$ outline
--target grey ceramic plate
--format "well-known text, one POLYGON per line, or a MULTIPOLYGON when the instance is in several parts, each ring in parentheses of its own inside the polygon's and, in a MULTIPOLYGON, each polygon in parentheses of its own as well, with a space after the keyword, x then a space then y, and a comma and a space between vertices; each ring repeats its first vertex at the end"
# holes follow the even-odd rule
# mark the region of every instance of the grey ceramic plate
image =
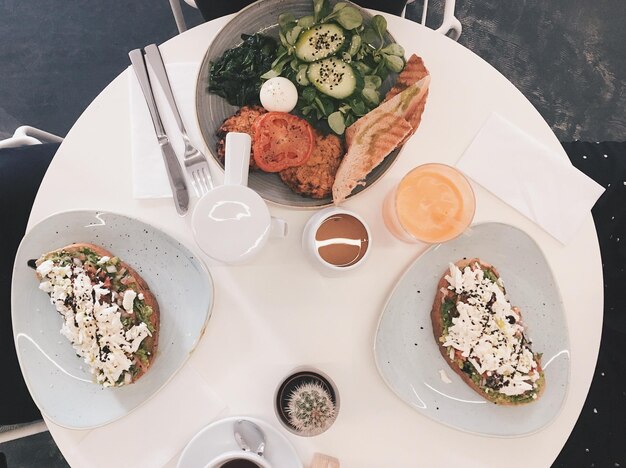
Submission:
POLYGON ((535 242, 526 234, 518 229, 504 224, 488 223, 472 227, 471 232, 447 243, 434 246, 421 255, 408 269, 393 291, 381 316, 375 340, 375 358, 378 369, 386 383, 407 404, 434 420, 461 430, 490 436, 511 437, 525 435, 539 430, 555 418, 565 400, 570 372, 569 342, 565 314, 559 292, 546 259, 535 242), (530 404, 514 407, 490 404, 468 387, 448 365, 440 353, 432 331, 430 315, 438 281, 449 265, 464 257, 477 257, 496 266, 504 282, 511 304, 519 306, 535 351, 543 353, 542 363, 545 370, 546 388, 541 398, 530 404), (452 382, 446 384, 439 373, 443 370, 452 382))
MULTIPOLYGON (((238 108, 228 104, 224 98, 208 93, 208 80, 210 63, 222 56, 225 51, 241 44, 241 33, 252 34, 259 32, 278 38, 278 17, 281 13, 290 12, 297 18, 313 13, 312 0, 260 0, 243 9, 228 23, 220 30, 212 42, 201 65, 196 86, 196 107, 199 125, 204 140, 214 158, 220 163, 215 149, 218 141, 216 132, 224 120, 236 112, 238 108)), ((254 171, 249 175, 249 186, 266 200, 286 206, 305 208, 314 208, 329 205, 333 201, 329 198, 315 199, 301 196, 295 193, 283 183, 278 175, 254 171)), ((383 162, 368 175, 363 186, 357 186, 351 197, 370 186, 386 172, 393 163, 400 150, 398 149, 385 158, 383 162)), ((395 75, 390 75, 380 88, 383 95, 391 88, 396 79, 395 75)), ((373 16, 355 4, 361 11, 366 21, 373 16)), ((384 40, 387 44, 396 42, 388 32, 384 40)), ((339 0, 329 0, 331 5, 339 0)))
POLYGON ((213 301, 213 282, 206 268, 186 247, 156 228, 131 218, 115 214, 90 211, 75 211, 53 215, 33 227, 21 242, 15 261, 12 286, 12 321, 17 352, 21 368, 32 397, 42 412, 55 423, 68 428, 83 429, 96 427, 113 421, 124 416, 154 395, 183 365, 197 344, 207 325, 213 301), (60 334, 62 319, 50 303, 47 294, 39 290, 34 270, 27 266, 27 260, 38 258, 41 254, 77 242, 85 242, 99 245, 109 250, 133 267, 145 279, 159 304, 161 324, 157 356, 148 372, 133 384, 118 388, 104 388, 94 383, 86 365, 74 352, 68 340, 60 334))

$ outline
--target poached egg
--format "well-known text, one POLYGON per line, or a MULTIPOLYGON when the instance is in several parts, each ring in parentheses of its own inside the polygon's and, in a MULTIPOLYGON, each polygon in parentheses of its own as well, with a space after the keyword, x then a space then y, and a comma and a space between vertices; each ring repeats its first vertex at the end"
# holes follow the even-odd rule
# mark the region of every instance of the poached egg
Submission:
POLYGON ((294 84, 286 78, 282 77, 275 77, 266 81, 262 86, 260 92, 260 100, 263 107, 268 111, 285 112, 291 112, 295 107, 298 100, 298 93, 294 84))

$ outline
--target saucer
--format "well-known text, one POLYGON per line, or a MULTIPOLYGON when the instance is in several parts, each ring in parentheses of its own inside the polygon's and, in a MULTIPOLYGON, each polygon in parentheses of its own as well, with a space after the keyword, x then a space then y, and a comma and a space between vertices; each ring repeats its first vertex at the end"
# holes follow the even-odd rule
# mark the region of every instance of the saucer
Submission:
POLYGON ((237 416, 222 419, 208 425, 195 435, 183 450, 176 468, 194 468, 203 467, 222 453, 239 449, 233 434, 233 427, 236 420, 245 419, 258 425, 264 432, 266 442, 264 457, 275 468, 300 468, 304 467, 295 450, 285 436, 272 426, 264 421, 254 418, 237 416))

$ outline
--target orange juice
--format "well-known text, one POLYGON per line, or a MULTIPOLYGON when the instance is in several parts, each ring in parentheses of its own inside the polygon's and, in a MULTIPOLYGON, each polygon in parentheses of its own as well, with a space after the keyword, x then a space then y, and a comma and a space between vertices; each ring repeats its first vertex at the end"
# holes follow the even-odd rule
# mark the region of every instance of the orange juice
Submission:
POLYGON ((411 170, 385 200, 383 208, 383 217, 388 228, 399 239, 409 242, 421 241, 428 243, 437 243, 447 241, 461 234, 469 225, 473 219, 475 208, 475 198, 469 182, 459 171, 447 165, 431 163, 423 165, 411 170))

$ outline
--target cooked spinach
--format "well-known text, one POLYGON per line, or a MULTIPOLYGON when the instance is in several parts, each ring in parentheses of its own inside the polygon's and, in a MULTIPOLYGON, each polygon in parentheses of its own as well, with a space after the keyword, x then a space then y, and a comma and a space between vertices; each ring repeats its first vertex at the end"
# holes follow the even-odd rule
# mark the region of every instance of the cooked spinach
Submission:
POLYGON ((242 33, 241 37, 243 41, 239 46, 228 50, 217 60, 210 63, 209 82, 208 92, 224 97, 231 105, 241 106, 259 103, 259 93, 262 82, 261 75, 270 70, 277 55, 277 42, 272 38, 261 34, 247 35, 242 33))

